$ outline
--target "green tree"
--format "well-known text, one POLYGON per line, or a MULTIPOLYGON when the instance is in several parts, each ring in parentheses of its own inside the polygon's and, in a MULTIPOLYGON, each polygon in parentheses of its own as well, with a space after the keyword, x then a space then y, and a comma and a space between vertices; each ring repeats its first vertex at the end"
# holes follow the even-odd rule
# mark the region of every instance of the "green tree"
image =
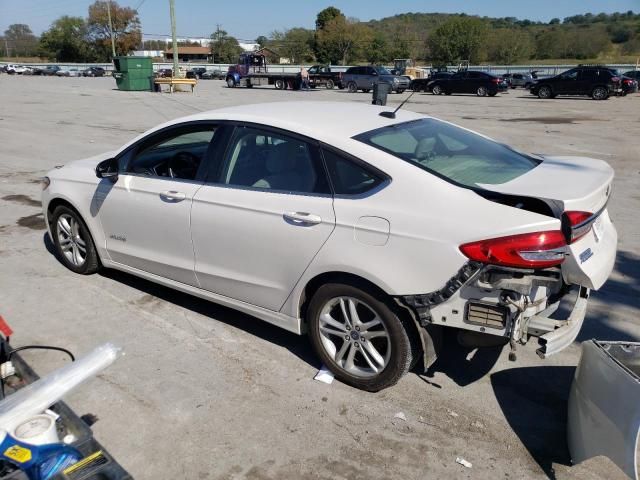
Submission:
POLYGON ((227 31, 221 30, 219 26, 215 32, 211 34, 211 41, 210 46, 212 54, 216 63, 235 63, 237 60, 240 53, 242 53, 242 49, 239 45, 237 39, 234 38, 228 35, 227 31))
POLYGON ((313 52, 314 40, 314 32, 303 28, 293 28, 284 32, 274 31, 269 42, 269 47, 277 51, 284 57, 290 59, 293 64, 298 64, 310 61, 314 58, 313 52))
POLYGON ((315 21, 316 30, 322 30, 328 22, 336 18, 341 17, 345 17, 343 13, 336 7, 331 6, 324 9, 317 14, 316 23, 315 21))
POLYGON ((498 29, 491 32, 487 41, 487 59, 493 62, 503 64, 512 64, 522 60, 528 60, 535 50, 535 46, 533 41, 528 33, 521 29, 498 29))
POLYGON ((326 23, 322 29, 317 32, 316 39, 316 51, 321 53, 319 60, 324 62, 339 63, 343 65, 347 65, 351 59, 356 58, 362 54, 362 49, 372 41, 373 33, 369 27, 353 19, 347 19, 343 16, 338 16, 326 23))
POLYGON ((486 22, 478 18, 465 16, 460 16, 448 19, 433 31, 429 36, 427 42, 431 58, 436 61, 448 63, 458 60, 468 60, 473 63, 477 63, 483 59, 484 47, 487 35, 487 26, 486 22))
POLYGON ((81 17, 64 16, 54 21, 48 30, 42 33, 40 40, 40 49, 43 54, 48 57, 63 62, 80 62, 91 61, 95 59, 95 52, 88 41, 88 28, 85 20, 81 17))
POLYGON ((111 58, 111 49, 110 30, 108 18, 108 2, 110 3, 111 17, 116 50, 116 55, 127 55, 141 45, 142 38, 140 21, 136 10, 128 7, 121 7, 113 0, 98 0, 89 6, 87 23, 89 38, 94 42, 96 51, 101 60, 107 60, 111 58))
POLYGON ((261 47, 259 48, 264 48, 267 44, 269 40, 266 36, 262 35, 255 39, 255 43, 256 43, 261 47))
POLYGON ((38 39, 32 32, 29 26, 25 24, 12 24, 5 30, 3 40, 4 45, 3 46, 10 56, 32 56, 37 54, 38 43, 38 39))
POLYGON ((392 55, 389 54, 389 48, 386 36, 380 32, 376 32, 373 36, 372 41, 363 47, 364 58, 371 64, 380 64, 389 60, 392 55))

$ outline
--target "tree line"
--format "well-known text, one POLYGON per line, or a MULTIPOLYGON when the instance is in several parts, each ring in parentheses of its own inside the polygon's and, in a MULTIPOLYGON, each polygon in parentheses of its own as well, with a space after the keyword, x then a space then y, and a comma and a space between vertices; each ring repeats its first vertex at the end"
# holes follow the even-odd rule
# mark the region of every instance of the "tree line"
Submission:
MULTIPOLYGON (((311 62, 338 64, 371 63, 389 63, 395 58, 411 58, 432 63, 454 63, 461 60, 507 64, 534 60, 612 58, 640 55, 640 15, 631 11, 625 12, 574 15, 563 19, 555 18, 547 22, 521 20, 513 17, 495 18, 471 16, 465 14, 409 13, 367 22, 348 17, 336 7, 327 7, 317 14, 314 29, 295 27, 256 38, 256 43, 297 64, 311 62)), ((89 7, 87 18, 66 16, 59 18, 39 37, 35 36, 26 24, 11 25, 0 39, 0 50, 7 56, 39 56, 58 61, 108 61, 112 57, 106 0, 97 0, 89 7)), ((140 21, 136 11, 110 0, 112 22, 117 55, 126 55, 137 49, 165 50, 167 45, 165 41, 151 40, 143 42, 140 21)), ((238 41, 218 26, 211 35, 210 47, 215 63, 233 63, 241 51, 238 41)), ((185 42, 180 45, 198 44, 194 42, 185 42)))

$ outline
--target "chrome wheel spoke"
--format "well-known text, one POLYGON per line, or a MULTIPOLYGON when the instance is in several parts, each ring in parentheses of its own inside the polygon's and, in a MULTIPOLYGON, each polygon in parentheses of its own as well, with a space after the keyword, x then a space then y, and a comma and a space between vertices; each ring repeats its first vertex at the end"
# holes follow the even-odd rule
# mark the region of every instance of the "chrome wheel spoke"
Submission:
POLYGON ((320 327, 320 330, 330 335, 336 335, 342 337, 345 335, 346 331, 347 330, 343 328, 340 330, 337 329, 327 325, 325 325, 320 327))
POLYGON ((352 327, 358 326, 362 325, 361 324, 357 310, 357 306, 355 301, 349 298, 348 302, 349 308, 349 312, 351 317, 351 321, 352 327))
POLYGON ((381 320, 376 316, 374 319, 365 323, 361 324, 361 331, 366 331, 375 326, 381 325, 381 320))
POLYGON ((330 315, 330 313, 326 313, 326 314, 321 315, 320 320, 321 320, 321 326, 327 326, 322 324, 327 324, 333 327, 338 330, 342 333, 345 333, 347 330, 344 324, 341 323, 330 315))
POLYGON ((335 360, 339 365, 342 361, 344 356, 347 351, 351 346, 351 342, 346 340, 345 339, 342 346, 335 356, 335 360))
MULTIPOLYGON (((373 344, 369 342, 362 343, 363 349, 363 357, 365 354, 364 350, 368 351, 367 352, 379 367, 385 366, 385 360, 373 345, 373 344)), ((368 357, 364 357, 368 360, 368 357)))
POLYGON ((343 315, 345 321, 345 325, 351 328, 353 328, 353 326, 349 318, 345 304, 345 299, 341 298, 339 302, 340 304, 340 308, 343 315))
POLYGON ((367 362, 372 370, 376 373, 379 371, 378 368, 379 367, 375 365, 367 354, 365 350, 367 349, 363 348, 361 351, 361 353, 366 362, 367 362))
POLYGON ((366 340, 370 340, 374 338, 378 338, 383 337, 388 338, 387 332, 383 330, 380 330, 376 331, 368 331, 361 333, 361 336, 366 340))
POLYGON ((346 362, 345 360, 344 368, 348 371, 353 371, 355 367, 354 363, 354 359, 356 351, 355 347, 351 346, 347 355, 346 362))
POLYGON ((58 223, 58 227, 59 225, 60 229, 66 236, 71 237, 72 235, 72 231, 67 218, 65 217, 60 217, 58 223))

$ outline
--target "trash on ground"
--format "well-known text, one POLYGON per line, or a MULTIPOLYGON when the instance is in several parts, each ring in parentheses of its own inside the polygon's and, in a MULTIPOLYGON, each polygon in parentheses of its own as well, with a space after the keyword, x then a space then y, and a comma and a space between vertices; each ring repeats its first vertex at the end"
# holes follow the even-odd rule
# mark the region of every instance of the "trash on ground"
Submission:
POLYGON ((451 410, 448 410, 448 414, 453 417, 458 417, 459 415, 459 414, 451 410))
POLYGON ((333 381, 334 377, 333 373, 328 370, 326 366, 323 365, 314 378, 314 379, 327 384, 331 384, 333 381))
POLYGON ((461 457, 457 457, 455 462, 467 468, 472 468, 472 463, 468 461, 461 457))
POLYGON ((395 418, 405 421, 407 421, 406 415, 402 412, 399 412, 395 414, 394 417, 395 418))

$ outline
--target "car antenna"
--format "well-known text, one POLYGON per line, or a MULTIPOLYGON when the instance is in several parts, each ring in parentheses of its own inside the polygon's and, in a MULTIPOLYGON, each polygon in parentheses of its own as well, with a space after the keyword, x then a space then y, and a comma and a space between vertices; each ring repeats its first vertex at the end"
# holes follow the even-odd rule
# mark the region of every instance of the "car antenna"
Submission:
POLYGON ((384 111, 379 113, 380 116, 387 118, 394 119, 396 118, 396 114, 413 95, 416 91, 414 91, 393 111, 384 111))

